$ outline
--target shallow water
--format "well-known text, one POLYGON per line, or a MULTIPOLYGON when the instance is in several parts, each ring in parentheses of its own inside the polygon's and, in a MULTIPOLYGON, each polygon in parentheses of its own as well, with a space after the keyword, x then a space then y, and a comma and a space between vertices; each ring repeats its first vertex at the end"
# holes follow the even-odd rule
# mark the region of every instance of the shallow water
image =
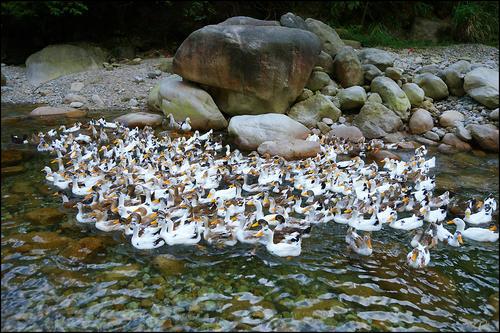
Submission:
MULTIPOLYGON (((499 269, 499 244, 468 242, 460 248, 447 247, 441 244, 431 252, 431 263, 424 270, 414 270, 405 265, 405 258, 410 249, 411 234, 387 228, 373 235, 374 254, 367 258, 347 252, 344 239, 346 227, 338 224, 316 225, 310 238, 304 239, 302 256, 291 259, 273 257, 261 246, 255 248, 239 244, 231 248, 217 249, 202 244, 198 247, 164 247, 150 251, 135 250, 121 234, 106 233, 77 224, 74 210, 61 208, 59 197, 52 196, 41 169, 50 162, 51 156, 45 153, 34 153, 32 157, 24 162, 25 172, 2 177, 1 230, 2 253, 1 304, 2 330, 334 330, 481 330, 490 331, 498 329, 499 269), (28 213, 42 207, 55 207, 61 211, 53 220, 39 222, 28 213), (93 253, 78 253, 78 240, 86 237, 94 247, 93 253), (50 243, 41 243, 37 235, 50 239, 50 243), (76 253, 80 260, 70 259, 69 253, 76 253), (168 256, 163 261, 154 258, 160 254, 168 256)), ((448 188, 461 199, 494 193, 498 201, 499 167, 498 156, 492 154, 480 157, 469 154, 437 155, 436 179, 439 193, 448 188)), ((10 134, 30 134, 35 130, 46 131, 63 123, 72 124, 76 119, 24 120, 5 119, 13 115, 26 114, 32 107, 2 106, 2 149, 17 148, 10 144, 10 134)), ((111 120, 116 114, 105 114, 111 120)))

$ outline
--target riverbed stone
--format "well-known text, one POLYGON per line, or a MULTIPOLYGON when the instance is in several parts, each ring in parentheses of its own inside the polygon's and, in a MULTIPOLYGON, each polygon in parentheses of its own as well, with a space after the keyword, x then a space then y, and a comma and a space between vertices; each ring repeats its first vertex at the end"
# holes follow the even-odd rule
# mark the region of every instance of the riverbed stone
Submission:
POLYGON ((53 207, 43 207, 30 211, 25 214, 25 218, 33 223, 45 225, 54 224, 61 222, 65 214, 57 208, 53 207))
POLYGON ((313 93, 310 89, 304 88, 301 94, 297 97, 296 102, 299 102, 307 99, 313 96, 314 96, 314 91, 313 93))
POLYGON ((347 88, 352 86, 356 86, 364 84, 364 73, 361 64, 357 55, 353 48, 348 46, 345 46, 340 49, 335 58, 333 63, 334 71, 334 76, 335 80, 339 82, 342 87, 347 88))
POLYGON ((113 120, 116 122, 118 122, 125 126, 132 128, 138 127, 142 128, 146 126, 155 127, 160 126, 164 118, 164 116, 160 114, 149 113, 145 112, 132 112, 118 117, 113 120))
POLYGON ((448 88, 446 84, 442 79, 435 75, 430 73, 425 73, 414 76, 413 82, 420 86, 424 91, 426 96, 430 97, 435 101, 447 98, 449 94, 448 88))
POLYGON ((42 116, 63 116, 72 118, 75 117, 82 117, 87 114, 86 110, 77 109, 69 107, 59 107, 43 106, 41 107, 37 107, 28 115, 37 117, 42 116))
POLYGON ((403 70, 399 68, 393 67, 387 67, 385 70, 385 75, 395 81, 397 81, 401 79, 403 74, 403 70))
POLYGON ((304 158, 315 157, 320 151, 320 146, 319 142, 302 140, 296 139, 286 139, 288 140, 272 141, 266 141, 259 145, 257 151, 262 155, 268 154, 270 157, 277 155, 289 160, 304 159, 304 158))
POLYGON ((81 108, 84 104, 85 103, 74 101, 76 102, 71 102, 69 106, 73 108, 81 108))
POLYGON ((366 138, 370 139, 383 137, 389 133, 397 131, 403 124, 400 117, 394 112, 383 105, 378 103, 369 103, 365 103, 365 104, 361 109, 359 114, 354 117, 353 124, 360 129, 366 138))
POLYGON ((414 83, 406 83, 402 85, 402 89, 405 93, 409 100, 411 105, 417 107, 421 105, 424 100, 425 96, 425 94, 424 90, 414 83))
POLYGON ((14 175, 19 174, 25 172, 25 169, 23 165, 13 165, 15 166, 10 166, 2 167, 1 170, 1 175, 4 176, 14 175))
POLYGON ((336 55, 344 45, 342 40, 334 29, 328 25, 318 20, 311 18, 307 18, 305 21, 309 31, 313 32, 319 39, 321 44, 321 49, 327 53, 328 53, 333 59, 336 55))
POLYGON ((93 94, 91 97, 92 101, 95 103, 98 108, 103 108, 105 106, 104 102, 98 94, 93 94))
POLYGON ((358 54, 360 60, 362 64, 372 64, 382 71, 385 71, 386 68, 393 66, 395 59, 396 61, 396 56, 394 53, 385 51, 380 49, 372 48, 363 48, 358 54))
POLYGON ((365 103, 367 99, 367 96, 365 91, 362 87, 358 86, 352 86, 345 89, 341 89, 337 95, 339 98, 341 110, 345 110, 356 109, 361 108, 365 103))
POLYGON ((1 151, 1 165, 2 167, 11 165, 15 165, 23 161, 23 155, 22 151, 18 150, 8 149, 6 149, 1 151))
POLYGON ((491 111, 491 112, 488 116, 491 120, 495 120, 498 121, 499 119, 499 110, 497 107, 495 110, 491 111))
POLYGON ((380 76, 372 80, 370 87, 372 92, 378 93, 381 97, 384 103, 396 114, 403 120, 407 120, 409 116, 409 110, 411 106, 410 102, 407 97, 403 90, 391 79, 386 77, 380 76))
POLYGON ((473 124, 466 127, 470 132, 473 139, 482 149, 493 152, 499 152, 499 130, 492 126, 486 125, 488 124, 482 125, 473 124))
POLYGON ((75 241, 71 242, 66 248, 61 251, 61 255, 71 259, 83 260, 90 256, 95 254, 105 249, 105 243, 102 238, 98 237, 85 237, 75 241))
POLYGON ((431 114, 427 110, 421 109, 417 109, 412 115, 409 122, 409 126, 411 133, 416 134, 421 134, 426 132, 430 130, 434 127, 434 122, 431 114))
POLYGON ((385 142, 392 143, 398 143, 404 141, 405 137, 407 136, 405 132, 397 131, 399 132, 390 133, 384 136, 383 138, 385 142))
POLYGON ((442 139, 442 143, 452 146, 461 151, 469 151, 471 150, 471 146, 467 143, 461 140, 455 135, 452 133, 446 133, 442 139))
POLYGON ((153 110, 162 112, 166 116, 171 113, 176 121, 184 121, 188 116, 191 121, 191 127, 196 130, 223 129, 227 127, 228 123, 209 94, 191 83, 185 81, 177 75, 172 75, 158 82, 160 83, 151 90, 148 99, 148 106, 153 110))
POLYGON ((460 150, 453 146, 448 144, 442 143, 437 147, 437 148, 439 152, 443 153, 444 154, 454 154, 459 152, 460 150))
POLYGON ((311 90, 311 91, 315 91, 319 90, 328 85, 331 79, 330 78, 327 73, 320 71, 313 71, 310 76, 308 82, 307 82, 305 87, 311 90))
POLYGON ((460 122, 464 121, 465 118, 463 114, 458 111, 453 110, 449 110, 442 113, 440 117, 439 122, 443 127, 453 127, 455 126, 455 122, 460 122))
POLYGON ((182 275, 185 270, 185 265, 183 261, 179 260, 174 257, 170 255, 158 255, 153 259, 152 263, 154 268, 163 276, 182 275))
POLYGON ((337 95, 339 90, 338 86, 333 82, 335 81, 331 81, 327 86, 323 87, 320 91, 323 95, 331 96, 335 96, 337 95))
POLYGON ((335 121, 340 117, 341 112, 333 103, 330 99, 319 93, 317 93, 311 97, 292 106, 288 114, 289 117, 310 128, 315 127, 317 122, 321 120, 322 118, 327 117, 335 121))
POLYGON ((173 63, 173 71, 187 80, 205 85, 220 110, 230 115, 274 113, 284 113, 301 93, 307 82, 321 50, 320 42, 316 35, 308 31, 278 26, 224 25, 219 24, 206 26, 190 34, 176 51, 173 63))
POLYGON ((73 82, 71 85, 70 90, 76 92, 77 92, 81 91, 84 87, 84 83, 80 82, 73 82))
POLYGON ((461 60, 445 68, 442 72, 443 79, 448 87, 450 94, 457 96, 461 96, 465 95, 465 91, 463 87, 465 74, 471 71, 471 65, 469 61, 461 60))
POLYGON ((69 94, 65 95, 63 102, 66 104, 69 104, 75 102, 81 102, 83 106, 83 104, 87 104, 88 102, 88 100, 84 97, 80 95, 72 93, 67 93, 69 94))
POLYGON ((456 122, 455 124, 455 128, 454 133, 460 140, 468 142, 472 140, 472 137, 469 131, 465 128, 461 122, 456 122))
POLYGON ((367 100, 368 102, 383 103, 383 101, 379 94, 377 93, 371 92, 368 97, 367 100))
POLYGON ((363 64, 362 67, 364 74, 364 79, 369 82, 371 82, 375 77, 382 76, 383 74, 383 72, 373 64, 363 64))
POLYGON ((249 115, 232 117, 229 123, 228 130, 229 135, 235 137, 235 142, 241 149, 254 150, 263 142, 268 141, 275 141, 295 138, 296 139, 306 139, 310 132, 307 127, 293 119, 285 115, 277 114, 266 114, 264 115, 249 115))
POLYGON ((499 106, 499 72, 492 69, 484 67, 479 67, 467 73, 464 78, 464 89, 473 99, 491 109, 495 108, 499 106))
POLYGON ((10 235, 6 240, 6 242, 13 242, 17 243, 15 248, 16 252, 24 253, 36 249, 56 249, 63 248, 71 242, 70 238, 63 236, 55 232, 49 231, 30 231, 32 232, 10 235))
POLYGON ((290 12, 283 14, 280 18, 280 24, 285 27, 292 28, 300 29, 304 30, 308 30, 308 28, 303 18, 290 12))
POLYGON ((424 133, 423 136, 428 139, 434 141, 439 141, 440 139, 439 135, 436 133, 432 131, 428 131, 424 133))
POLYGON ((324 71, 330 75, 334 73, 333 72, 334 65, 332 57, 327 53, 323 51, 321 51, 318 57, 317 61, 316 66, 322 67, 324 71))
POLYGON ((38 85, 45 82, 59 77, 65 75, 78 72, 95 69, 99 69, 101 64, 105 61, 106 54, 101 48, 90 46, 78 46, 66 44, 61 44, 57 45, 50 45, 39 51, 29 56, 26 61, 26 75, 29 82, 34 85, 38 85))
POLYGON ((340 139, 344 139, 353 142, 359 142, 364 141, 365 138, 364 138, 363 134, 360 129, 355 126, 349 126, 342 124, 338 124, 340 125, 332 125, 331 130, 328 134, 329 137, 335 137, 340 139))

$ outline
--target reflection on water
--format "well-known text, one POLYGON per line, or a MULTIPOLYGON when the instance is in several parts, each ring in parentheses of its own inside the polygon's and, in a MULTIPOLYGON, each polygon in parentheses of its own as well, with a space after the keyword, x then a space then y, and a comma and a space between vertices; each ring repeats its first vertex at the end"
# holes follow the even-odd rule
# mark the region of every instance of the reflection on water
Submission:
MULTIPOLYGON (((291 259, 273 257, 263 248, 240 244, 229 249, 218 249, 206 246, 162 248, 151 251, 137 251, 119 234, 105 233, 76 223, 74 210, 60 208, 60 200, 45 183, 42 167, 49 164, 50 156, 25 148, 22 154, 24 171, 2 176, 1 196, 2 288, 2 330, 272 330, 439 330, 498 330, 499 244, 467 242, 460 249, 441 245, 431 253, 431 263, 426 269, 418 271, 409 268, 404 262, 412 235, 390 228, 373 234, 374 253, 371 257, 363 258, 348 252, 344 241, 345 226, 335 224, 317 225, 310 238, 304 240, 302 256, 291 259)), ((469 154, 457 154, 452 156, 438 155, 436 168, 438 193, 448 188, 462 200, 474 196, 485 196, 493 191, 498 201, 498 156, 477 157, 469 154)), ((36 130, 44 131, 64 123, 71 124, 76 120, 55 119, 35 120, 13 117, 30 111, 32 107, 4 107, 2 111, 2 150, 17 148, 10 144, 10 134, 30 134, 36 130)), ((104 115, 109 120, 117 115, 112 113, 104 115)))

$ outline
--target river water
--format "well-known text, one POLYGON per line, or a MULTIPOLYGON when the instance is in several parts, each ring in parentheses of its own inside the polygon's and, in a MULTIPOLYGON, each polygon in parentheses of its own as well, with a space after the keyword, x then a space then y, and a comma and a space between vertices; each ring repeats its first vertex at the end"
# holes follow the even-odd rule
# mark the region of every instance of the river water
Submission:
MULTIPOLYGON (((52 157, 33 148, 23 148, 28 158, 23 161, 24 171, 11 175, 2 174, 1 197, 1 240, 2 244, 1 279, 1 330, 302 330, 421 330, 488 331, 499 330, 499 243, 479 243, 466 240, 464 246, 453 248, 441 244, 431 251, 431 263, 423 270, 413 270, 404 263, 412 235, 386 227, 372 236, 374 252, 370 257, 361 257, 347 251, 344 239, 346 227, 333 223, 318 225, 313 228, 311 237, 303 240, 302 256, 290 259, 271 256, 262 246, 256 248, 239 244, 230 248, 213 248, 201 243, 196 247, 164 247, 149 251, 138 251, 119 233, 106 233, 78 224, 75 219, 76 210, 61 207, 60 198, 51 195, 54 191, 46 184, 41 169, 50 163, 52 157)), ((470 154, 437 155, 436 177, 438 194, 450 189, 460 200, 494 193, 498 201, 499 170, 498 155, 475 156, 470 154)), ((14 106, 2 105, 2 149, 19 149, 19 145, 10 144, 10 134, 27 134, 73 123, 76 119, 17 119, 11 116, 27 114, 34 106, 14 106)), ((117 113, 105 113, 103 118, 112 119, 117 113)), ((438 154, 431 150, 429 155, 438 154)))

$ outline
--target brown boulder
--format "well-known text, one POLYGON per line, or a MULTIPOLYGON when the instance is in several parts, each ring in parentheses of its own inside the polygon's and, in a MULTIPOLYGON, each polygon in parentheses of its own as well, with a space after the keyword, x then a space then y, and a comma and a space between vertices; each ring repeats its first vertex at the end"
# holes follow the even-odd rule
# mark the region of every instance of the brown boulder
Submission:
POLYGON ((267 141, 260 144, 257 150, 259 154, 263 155, 267 154, 271 157, 277 155, 289 160, 302 159, 310 157, 315 157, 320 151, 320 146, 319 142, 294 139, 289 140, 273 141, 267 141))
POLYGON ((203 84, 211 94, 220 110, 231 115, 247 114, 284 113, 301 93, 308 79, 320 53, 320 41, 314 34, 308 31, 277 26, 219 25, 209 25, 190 34, 179 47, 174 57, 173 72, 188 80, 203 84))

